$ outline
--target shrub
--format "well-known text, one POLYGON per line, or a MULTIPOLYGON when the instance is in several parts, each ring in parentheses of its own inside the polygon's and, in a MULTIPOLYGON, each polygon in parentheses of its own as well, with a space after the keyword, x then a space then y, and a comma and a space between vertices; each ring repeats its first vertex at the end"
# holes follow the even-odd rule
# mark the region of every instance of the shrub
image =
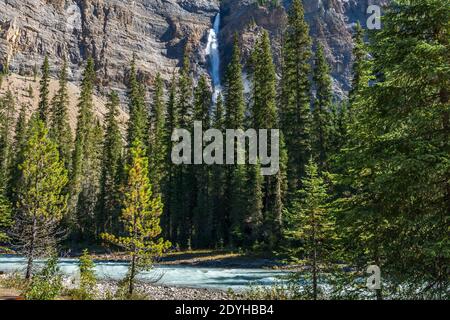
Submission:
POLYGON ((59 269, 58 264, 58 259, 55 255, 54 257, 49 258, 44 268, 37 274, 33 277, 30 284, 25 292, 25 298, 28 300, 54 300, 61 292, 63 287, 62 284, 62 276, 59 269))

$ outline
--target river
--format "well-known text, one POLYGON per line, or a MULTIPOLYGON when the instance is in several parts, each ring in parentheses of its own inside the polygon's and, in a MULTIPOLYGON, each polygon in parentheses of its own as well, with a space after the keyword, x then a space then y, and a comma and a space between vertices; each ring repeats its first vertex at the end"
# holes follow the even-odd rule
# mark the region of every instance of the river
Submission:
MULTIPOLYGON (((238 291, 246 288, 252 285, 272 285, 281 281, 280 277, 287 275, 288 271, 242 268, 217 268, 173 265, 156 265, 151 271, 142 273, 138 279, 145 282, 155 282, 159 285, 194 288, 204 288, 224 290, 232 289, 238 291)), ((123 278, 126 274, 128 266, 127 262, 118 262, 98 261, 95 268, 98 279, 103 280, 118 280, 123 278)), ((25 259, 21 257, 8 255, 4 255, 0 257, 0 272, 8 273, 19 272, 24 272, 25 268, 25 259)), ((78 276, 78 259, 61 259, 59 265, 61 271, 65 276, 74 277, 78 276)), ((39 261, 36 263, 42 265, 44 261, 39 261)))

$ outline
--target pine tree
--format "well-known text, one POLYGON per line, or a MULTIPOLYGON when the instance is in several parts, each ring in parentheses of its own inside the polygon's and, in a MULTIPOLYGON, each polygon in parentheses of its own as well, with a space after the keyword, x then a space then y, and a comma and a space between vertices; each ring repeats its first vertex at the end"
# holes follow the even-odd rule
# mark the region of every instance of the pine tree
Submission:
MULTIPOLYGON (((229 165, 226 171, 226 187, 224 196, 226 208, 225 224, 230 233, 228 237, 224 239, 225 244, 241 245, 243 240, 243 230, 244 220, 246 213, 245 189, 246 183, 246 170, 245 165, 229 165)), ((225 106, 226 112, 225 123, 226 129, 244 129, 245 109, 244 88, 242 76, 242 70, 240 50, 237 33, 235 36, 232 57, 227 69, 225 87, 225 106)))
MULTIPOLYGON (((177 168, 178 173, 176 175, 177 183, 183 188, 176 194, 177 198, 178 210, 175 211, 179 214, 180 223, 178 233, 179 243, 182 247, 190 249, 192 239, 193 213, 197 191, 195 181, 195 175, 193 166, 183 164, 177 168)), ((190 61, 190 52, 186 49, 183 61, 183 65, 179 72, 177 99, 177 108, 179 127, 192 131, 193 129, 193 92, 192 73, 190 61)))
POLYGON ((314 64, 314 68, 313 79, 316 91, 316 96, 314 100, 314 107, 312 121, 311 137, 313 153, 315 160, 318 164, 320 170, 329 170, 329 166, 328 161, 330 156, 331 144, 330 146, 333 131, 332 114, 332 85, 329 67, 325 57, 322 45, 318 43, 314 64))
POLYGON ((284 35, 284 41, 282 51, 283 60, 282 63, 282 72, 280 106, 280 126, 284 136, 289 159, 287 169, 289 193, 291 196, 301 185, 301 180, 305 175, 305 167, 309 160, 311 151, 310 131, 311 123, 310 100, 311 101, 309 75, 310 77, 311 42, 308 26, 304 18, 304 10, 301 0, 294 0, 289 11, 287 28, 284 35))
POLYGON ((58 146, 58 149, 60 153, 60 158, 64 160, 66 168, 70 168, 71 163, 72 141, 72 134, 69 122, 68 116, 69 98, 67 86, 67 61, 64 59, 59 75, 59 88, 53 99, 52 104, 50 123, 50 136, 58 146))
MULTIPOLYGON (((202 248, 209 247, 212 233, 212 217, 211 212, 212 206, 210 194, 211 192, 211 169, 205 164, 195 166, 194 170, 196 187, 197 193, 195 201, 194 215, 193 219, 195 236, 194 243, 196 247, 202 248)), ((210 110, 212 102, 212 93, 207 81, 206 77, 202 75, 195 89, 194 96, 194 120, 202 123, 203 130, 207 130, 211 127, 210 110)), ((202 153, 204 148, 206 145, 202 140, 202 153)))
MULTIPOLYGON (((253 56, 253 101, 251 118, 253 127, 257 130, 262 129, 278 129, 279 123, 276 105, 276 76, 268 31, 264 31, 261 38, 257 44, 253 56)), ((264 177, 262 184, 263 216, 265 241, 271 248, 280 237, 284 196, 284 191, 282 186, 285 182, 283 178, 285 173, 280 171, 276 175, 264 177)), ((250 211, 248 214, 251 217, 254 213, 250 211)), ((250 197, 250 203, 259 199, 254 200, 250 197)), ((267 150, 271 149, 270 143, 267 150)), ((254 173, 250 175, 254 178, 254 173)), ((279 153, 282 154, 283 150, 279 153)))
POLYGON ((70 184, 70 206, 71 214, 69 223, 74 232, 80 237, 84 237, 92 235, 94 223, 96 202, 97 201, 99 177, 100 171, 99 165, 101 157, 100 155, 101 145, 98 140, 104 136, 100 131, 101 127, 95 118, 93 112, 93 99, 95 76, 94 62, 92 58, 89 58, 84 71, 78 107, 78 111, 77 126, 75 140, 75 145, 72 158, 72 166, 70 184))
POLYGON ((336 233, 335 220, 327 206, 328 199, 327 188, 323 178, 318 173, 318 166, 311 160, 306 168, 306 176, 302 183, 304 187, 298 192, 297 199, 294 203, 288 215, 289 219, 289 228, 286 232, 288 239, 295 241, 301 241, 302 245, 299 247, 294 246, 289 250, 289 254, 294 261, 303 261, 311 273, 311 290, 305 287, 306 297, 310 294, 312 299, 317 300, 322 292, 319 283, 323 282, 323 275, 326 271, 327 266, 333 262, 333 253, 335 252, 337 236, 336 233))
POLYGON ((248 248, 256 244, 260 241, 266 240, 262 236, 261 228, 263 227, 264 219, 264 205, 263 201, 264 197, 263 191, 264 183, 264 179, 261 173, 261 167, 259 161, 258 164, 248 166, 248 171, 247 191, 246 195, 248 207, 247 210, 248 214, 249 214, 245 221, 244 232, 245 238, 244 243, 248 248))
POLYGON ((48 137, 48 131, 42 121, 37 119, 32 119, 27 140, 24 151, 24 161, 19 166, 21 173, 21 181, 17 196, 18 200, 14 216, 15 222, 13 233, 15 241, 19 244, 19 250, 27 259, 26 279, 32 278, 34 260, 43 255, 47 255, 54 250, 58 237, 57 226, 65 212, 66 206, 66 196, 62 193, 68 181, 67 172, 60 158, 56 146, 48 137))
POLYGON ((372 84, 359 90, 352 107, 355 117, 350 129, 352 143, 346 155, 348 162, 347 172, 355 192, 347 201, 344 213, 349 238, 360 240, 355 250, 363 264, 376 264, 389 275, 391 285, 401 285, 403 292, 389 291, 390 286, 377 291, 377 298, 381 299, 384 294, 404 294, 409 297, 427 298, 440 298, 448 296, 448 267, 445 262, 449 257, 448 229, 450 204, 449 136, 450 132, 449 117, 450 112, 448 70, 449 35, 450 1, 421 0, 417 1, 397 1, 385 12, 382 30, 373 34, 370 50, 373 61, 372 73, 377 75, 372 84))
MULTIPOLYGON (((211 197, 213 217, 212 226, 213 233, 212 236, 212 243, 216 245, 216 247, 221 247, 224 243, 225 238, 226 240, 228 231, 226 228, 227 224, 226 217, 226 203, 224 198, 226 187, 226 168, 221 165, 214 165, 212 168, 212 193, 211 197)), ((224 132, 225 128, 225 113, 222 95, 219 94, 215 108, 213 124, 213 127, 224 132)))
POLYGON ((128 126, 128 145, 130 148, 134 140, 142 141, 147 149, 148 139, 148 112, 145 101, 145 88, 143 84, 138 81, 136 66, 136 56, 133 55, 128 83, 129 112, 130 116, 128 126))
POLYGON ((27 105, 23 104, 19 113, 16 124, 15 131, 13 146, 13 153, 14 155, 10 165, 10 172, 9 177, 10 179, 8 185, 7 194, 12 203, 14 203, 17 201, 16 192, 18 189, 20 183, 21 173, 19 166, 24 160, 23 157, 24 148, 26 144, 27 134, 27 122, 26 117, 28 110, 27 105))
POLYGON ((9 230, 12 224, 12 208, 11 204, 6 196, 2 195, 0 195, 0 249, 2 249, 2 244, 9 242, 9 235, 8 237, 9 230))
POLYGON ((123 142, 117 118, 119 112, 120 102, 118 94, 114 91, 110 94, 107 106, 108 112, 105 118, 105 126, 103 144, 101 168, 100 188, 98 217, 97 215, 98 232, 117 232, 118 228, 120 211, 120 192, 121 176, 120 178, 123 156, 123 142))
POLYGON ((352 75, 352 86, 351 90, 349 94, 349 98, 350 104, 353 104, 356 94, 363 88, 368 86, 367 76, 369 70, 368 65, 368 56, 367 47, 364 41, 364 30, 358 22, 355 28, 353 39, 354 45, 352 54, 353 58, 352 75))
POLYGON ((40 119, 46 123, 47 123, 50 102, 49 101, 49 89, 50 79, 49 60, 46 54, 43 64, 41 68, 42 76, 40 82, 40 91, 38 111, 40 119))
POLYGON ((157 74, 155 82, 155 90, 153 104, 153 119, 148 123, 152 123, 150 135, 150 148, 149 157, 150 161, 149 166, 150 178, 153 183, 153 193, 156 195, 161 195, 163 187, 162 185, 165 181, 166 169, 166 156, 167 152, 166 137, 166 108, 164 100, 164 85, 160 74, 157 74))
POLYGON ((0 192, 4 194, 7 190, 10 177, 9 177, 12 154, 12 144, 13 142, 12 135, 14 128, 14 123, 15 101, 14 97, 11 91, 8 90, 4 98, 0 98, 0 192))
POLYGON ((171 155, 173 144, 171 139, 174 129, 178 128, 178 111, 176 103, 177 81, 174 73, 169 91, 169 95, 167 103, 166 129, 165 132, 165 149, 166 153, 165 160, 165 165, 167 169, 166 181, 165 181, 163 193, 164 203, 164 213, 162 219, 162 225, 165 226, 164 230, 166 230, 166 236, 168 236, 174 241, 176 241, 179 220, 176 219, 176 214, 179 209, 179 202, 176 201, 178 194, 178 190, 180 186, 177 182, 176 174, 178 169, 174 165, 171 160, 171 155))
POLYGON ((244 125, 245 104, 244 93, 244 87, 242 77, 242 70, 240 50, 238 38, 236 33, 234 40, 233 50, 230 63, 227 68, 226 76, 225 91, 226 128, 231 129, 243 129, 244 125))
POLYGON ((102 238, 126 250, 131 259, 127 277, 127 282, 128 292, 131 296, 134 292, 134 285, 136 277, 141 271, 145 271, 150 269, 155 259, 161 256, 164 251, 169 248, 170 243, 159 237, 162 231, 160 225, 160 217, 162 213, 162 203, 160 197, 153 197, 152 192, 152 187, 148 177, 148 160, 145 156, 145 148, 141 142, 136 141, 131 149, 131 164, 128 168, 128 180, 124 188, 124 194, 123 207, 121 219, 124 224, 125 236, 117 236, 110 234, 104 234, 102 238))

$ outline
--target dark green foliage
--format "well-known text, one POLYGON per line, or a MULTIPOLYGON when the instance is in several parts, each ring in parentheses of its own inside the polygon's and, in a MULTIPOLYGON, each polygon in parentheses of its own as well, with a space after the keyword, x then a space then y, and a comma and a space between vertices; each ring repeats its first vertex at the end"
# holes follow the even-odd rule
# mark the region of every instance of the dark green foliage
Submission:
POLYGON ((310 298, 316 300, 322 292, 321 287, 318 282, 323 283, 325 279, 323 276, 330 264, 337 261, 334 256, 338 251, 336 246, 337 240, 335 221, 331 211, 327 206, 328 200, 327 187, 323 177, 319 176, 318 171, 318 166, 311 160, 306 168, 306 176, 303 180, 302 184, 304 187, 298 193, 288 214, 289 222, 289 227, 286 232, 287 238, 293 241, 290 251, 290 256, 298 262, 303 262, 309 269, 310 275, 308 275, 308 286, 311 286, 310 290, 304 290, 311 293, 310 298), (297 246, 300 242, 302 246, 297 246))
MULTIPOLYGON (((365 86, 358 89, 352 108, 355 118, 350 128, 351 143, 345 156, 354 194, 347 201, 342 218, 348 223, 349 238, 358 240, 352 250, 362 264, 378 264, 391 283, 383 287, 383 292, 400 296, 427 298, 442 298, 448 295, 448 273, 449 245, 448 230, 450 206, 449 161, 450 148, 449 139, 450 130, 449 123, 450 106, 449 99, 449 59, 450 1, 423 0, 418 1, 395 1, 387 11, 383 23, 383 29, 373 35, 370 50, 373 57, 373 72, 378 75, 372 86, 365 86)), ((378 291, 378 298, 382 298, 382 292, 378 291)))
POLYGON ((50 72, 49 68, 49 63, 48 56, 45 57, 43 64, 41 68, 41 74, 42 72, 40 83, 40 88, 39 103, 38 110, 39 118, 46 123, 49 115, 50 104, 49 97, 50 72))
POLYGON ((311 119, 310 104, 311 100, 309 79, 311 70, 310 61, 312 55, 311 50, 311 40, 309 36, 309 29, 304 17, 304 10, 300 0, 294 0, 290 9, 288 16, 288 25, 284 35, 284 40, 282 52, 283 56, 280 105, 280 126, 284 136, 289 158, 288 161, 287 171, 289 192, 292 196, 301 185, 301 180, 305 175, 305 167, 310 158, 311 148, 311 119))
POLYGON ((101 165, 99 205, 97 216, 97 232, 117 232, 118 228, 120 211, 120 196, 121 176, 123 164, 123 140, 117 119, 120 105, 119 95, 115 92, 111 92, 107 106, 108 112, 105 119, 105 124, 101 165))
POLYGON ((129 113, 130 115, 128 126, 128 147, 131 147, 134 140, 143 141, 147 149, 148 139, 148 109, 145 102, 146 92, 144 84, 139 81, 137 77, 137 73, 135 55, 133 56, 128 82, 129 113))
POLYGON ((14 128, 14 123, 15 101, 14 97, 11 91, 8 90, 6 94, 3 98, 0 98, 0 192, 5 193, 7 190, 7 185, 9 178, 9 172, 12 155, 11 153, 13 140, 12 135, 14 128))
MULTIPOLYGON (((211 229, 212 225, 212 217, 211 188, 211 171, 209 166, 203 164, 195 166, 194 171, 197 187, 196 202, 193 214, 194 234, 193 245, 197 247, 209 247, 213 230, 211 229)), ((206 78, 207 77, 203 76, 200 79, 194 92, 194 120, 202 123, 203 130, 207 130, 211 126, 210 113, 210 109, 212 101, 212 94, 206 78)), ((206 145, 203 141, 202 146, 206 145)))
POLYGON ((60 158, 64 160, 66 168, 70 168, 71 162, 71 156, 73 139, 68 117, 69 98, 67 84, 67 63, 64 59, 59 75, 59 88, 53 99, 52 104, 50 120, 50 135, 57 145, 60 154, 60 158))
POLYGON ((328 161, 330 156, 330 152, 332 148, 331 141, 333 135, 332 110, 332 86, 329 67, 325 57, 322 45, 318 43, 314 66, 314 70, 313 79, 316 91, 316 96, 314 100, 313 111, 313 115, 311 135, 313 155, 321 170, 329 170, 328 161))
POLYGON ((101 156, 101 140, 103 136, 102 129, 94 115, 93 110, 93 99, 95 76, 94 62, 91 57, 87 62, 83 75, 83 80, 81 86, 81 90, 78 107, 78 111, 77 126, 75 140, 75 145, 72 158, 72 164, 70 184, 70 214, 68 222, 73 232, 80 238, 92 238, 95 231, 95 213, 97 199, 99 191, 100 166, 101 156))
POLYGON ((150 179, 153 185, 154 191, 153 189, 154 194, 161 195, 163 186, 161 185, 165 182, 167 163, 166 158, 167 152, 166 111, 166 107, 164 99, 164 84, 160 74, 158 74, 155 81, 155 90, 152 108, 153 110, 152 116, 149 122, 151 124, 150 129, 150 134, 149 169, 150 179))

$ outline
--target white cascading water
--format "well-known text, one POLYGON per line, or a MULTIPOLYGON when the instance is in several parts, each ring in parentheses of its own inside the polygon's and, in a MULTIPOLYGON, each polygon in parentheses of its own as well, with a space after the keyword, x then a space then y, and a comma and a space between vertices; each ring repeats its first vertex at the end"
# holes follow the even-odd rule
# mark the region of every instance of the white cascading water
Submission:
POLYGON ((221 92, 220 66, 219 38, 220 24, 220 13, 218 13, 214 21, 213 28, 209 32, 208 41, 206 49, 206 53, 209 58, 210 62, 210 72, 214 89, 213 99, 214 103, 216 102, 218 97, 221 92))

